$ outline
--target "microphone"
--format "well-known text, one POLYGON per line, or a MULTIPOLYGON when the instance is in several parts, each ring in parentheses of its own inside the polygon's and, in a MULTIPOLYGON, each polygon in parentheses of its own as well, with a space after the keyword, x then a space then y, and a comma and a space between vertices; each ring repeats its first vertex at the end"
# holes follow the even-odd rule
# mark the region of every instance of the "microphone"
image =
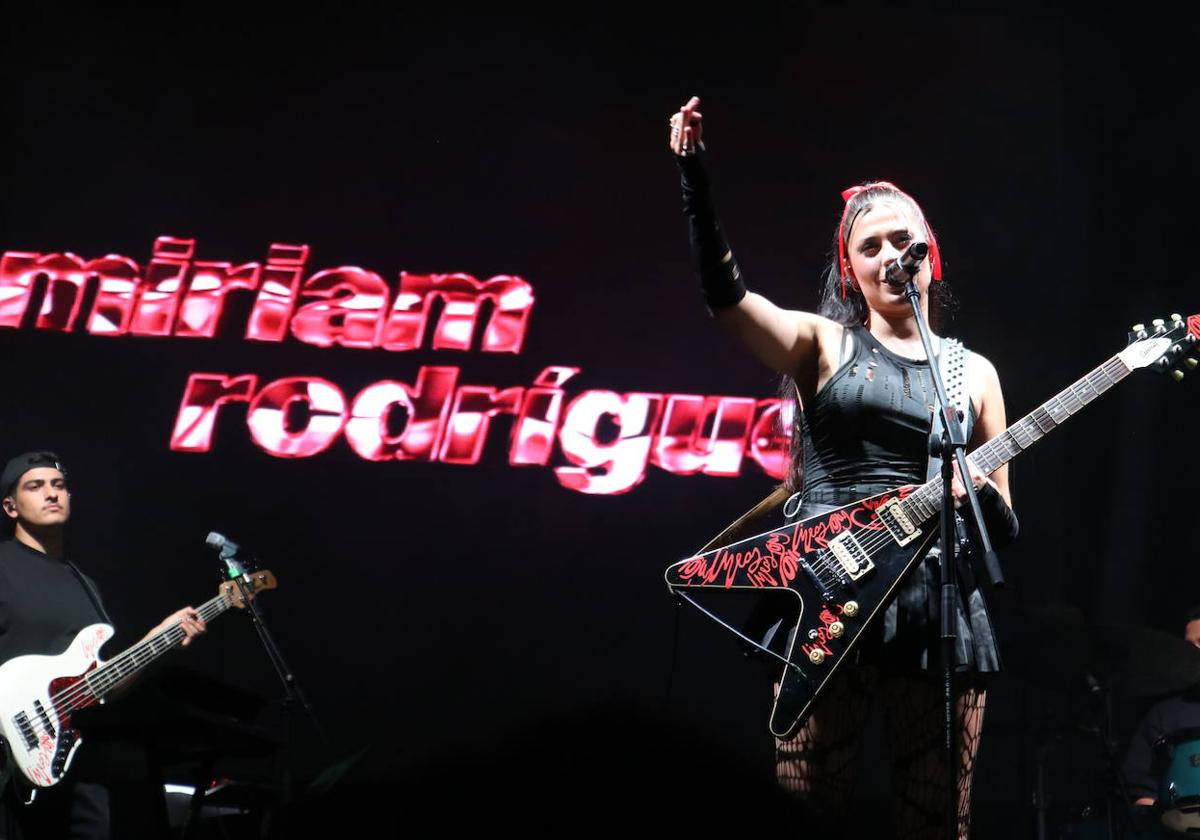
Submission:
POLYGON ((243 566, 235 558, 241 547, 217 532, 210 532, 206 538, 206 544, 210 547, 218 550, 220 559, 224 561, 230 578, 242 577, 245 573, 243 566))
POLYGON ((887 269, 885 275, 885 282, 895 288, 902 288, 917 274, 920 264, 925 258, 929 249, 928 244, 923 242, 915 242, 894 262, 887 269))
POLYGON ((211 548, 219 550, 223 557, 226 556, 232 557, 238 553, 240 546, 228 539, 223 535, 217 532, 210 532, 206 538, 206 544, 211 548))

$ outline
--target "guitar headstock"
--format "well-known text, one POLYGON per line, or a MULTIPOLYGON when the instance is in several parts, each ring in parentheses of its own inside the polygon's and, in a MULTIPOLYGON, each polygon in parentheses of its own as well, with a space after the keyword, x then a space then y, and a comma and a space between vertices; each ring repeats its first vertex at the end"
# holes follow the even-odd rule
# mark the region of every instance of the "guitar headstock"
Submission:
POLYGON ((1169 373, 1177 381, 1182 380, 1186 371, 1195 370, 1200 362, 1197 357, 1200 353, 1200 314, 1191 315, 1186 320, 1178 314, 1173 314, 1169 322, 1156 318, 1148 329, 1144 324, 1135 324, 1129 333, 1129 346, 1118 355, 1130 370, 1149 366, 1158 373, 1169 373))
POLYGON ((277 581, 272 572, 267 569, 248 573, 237 579, 223 582, 219 588, 219 592, 232 607, 244 609, 246 605, 243 590, 252 598, 262 591, 277 588, 277 581), (237 585, 240 581, 242 586, 237 585))

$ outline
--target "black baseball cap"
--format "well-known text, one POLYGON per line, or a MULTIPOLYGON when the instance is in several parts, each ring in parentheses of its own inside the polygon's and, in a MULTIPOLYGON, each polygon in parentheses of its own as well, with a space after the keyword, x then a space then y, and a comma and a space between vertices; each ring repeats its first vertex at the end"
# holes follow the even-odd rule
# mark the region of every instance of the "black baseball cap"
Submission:
POLYGON ((49 467, 54 468, 66 475, 66 470, 59 458, 55 453, 47 451, 35 451, 23 453, 9 460, 0 474, 0 497, 6 497, 11 495, 22 476, 30 470, 42 467, 49 467))

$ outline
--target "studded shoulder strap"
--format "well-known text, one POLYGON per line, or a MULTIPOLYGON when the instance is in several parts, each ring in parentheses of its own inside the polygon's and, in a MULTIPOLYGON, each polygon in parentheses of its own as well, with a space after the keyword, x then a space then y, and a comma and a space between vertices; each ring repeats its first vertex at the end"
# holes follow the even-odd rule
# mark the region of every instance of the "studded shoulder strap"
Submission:
MULTIPOLYGON (((969 406, 969 395, 967 387, 965 371, 968 354, 963 344, 957 339, 943 338, 941 351, 938 357, 939 368, 950 401, 959 413, 963 423, 967 424, 966 431, 968 438, 971 433, 971 424, 969 406)), ((940 415, 935 411, 930 440, 931 446, 940 439, 942 432, 942 423, 940 415)), ((940 474, 941 458, 931 455, 927 471, 927 479, 931 479, 940 474)))

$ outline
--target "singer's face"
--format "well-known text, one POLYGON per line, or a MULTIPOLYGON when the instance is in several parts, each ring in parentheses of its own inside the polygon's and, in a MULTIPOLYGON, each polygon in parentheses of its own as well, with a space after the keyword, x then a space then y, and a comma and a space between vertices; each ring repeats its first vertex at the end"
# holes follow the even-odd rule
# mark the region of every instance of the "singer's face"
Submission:
MULTIPOLYGON (((899 202, 879 202, 858 217, 850 233, 848 256, 852 274, 863 294, 870 309, 880 312, 910 306, 901 288, 894 288, 883 281, 886 271, 917 238, 924 239, 924 226, 909 207, 899 202)), ((923 299, 931 279, 929 260, 921 263, 916 280, 923 299)))
POLYGON ((27 471, 17 483, 11 495, 3 500, 3 507, 6 515, 22 524, 39 527, 65 524, 70 516, 70 496, 67 490, 65 476, 57 469, 50 467, 41 467, 27 471))

